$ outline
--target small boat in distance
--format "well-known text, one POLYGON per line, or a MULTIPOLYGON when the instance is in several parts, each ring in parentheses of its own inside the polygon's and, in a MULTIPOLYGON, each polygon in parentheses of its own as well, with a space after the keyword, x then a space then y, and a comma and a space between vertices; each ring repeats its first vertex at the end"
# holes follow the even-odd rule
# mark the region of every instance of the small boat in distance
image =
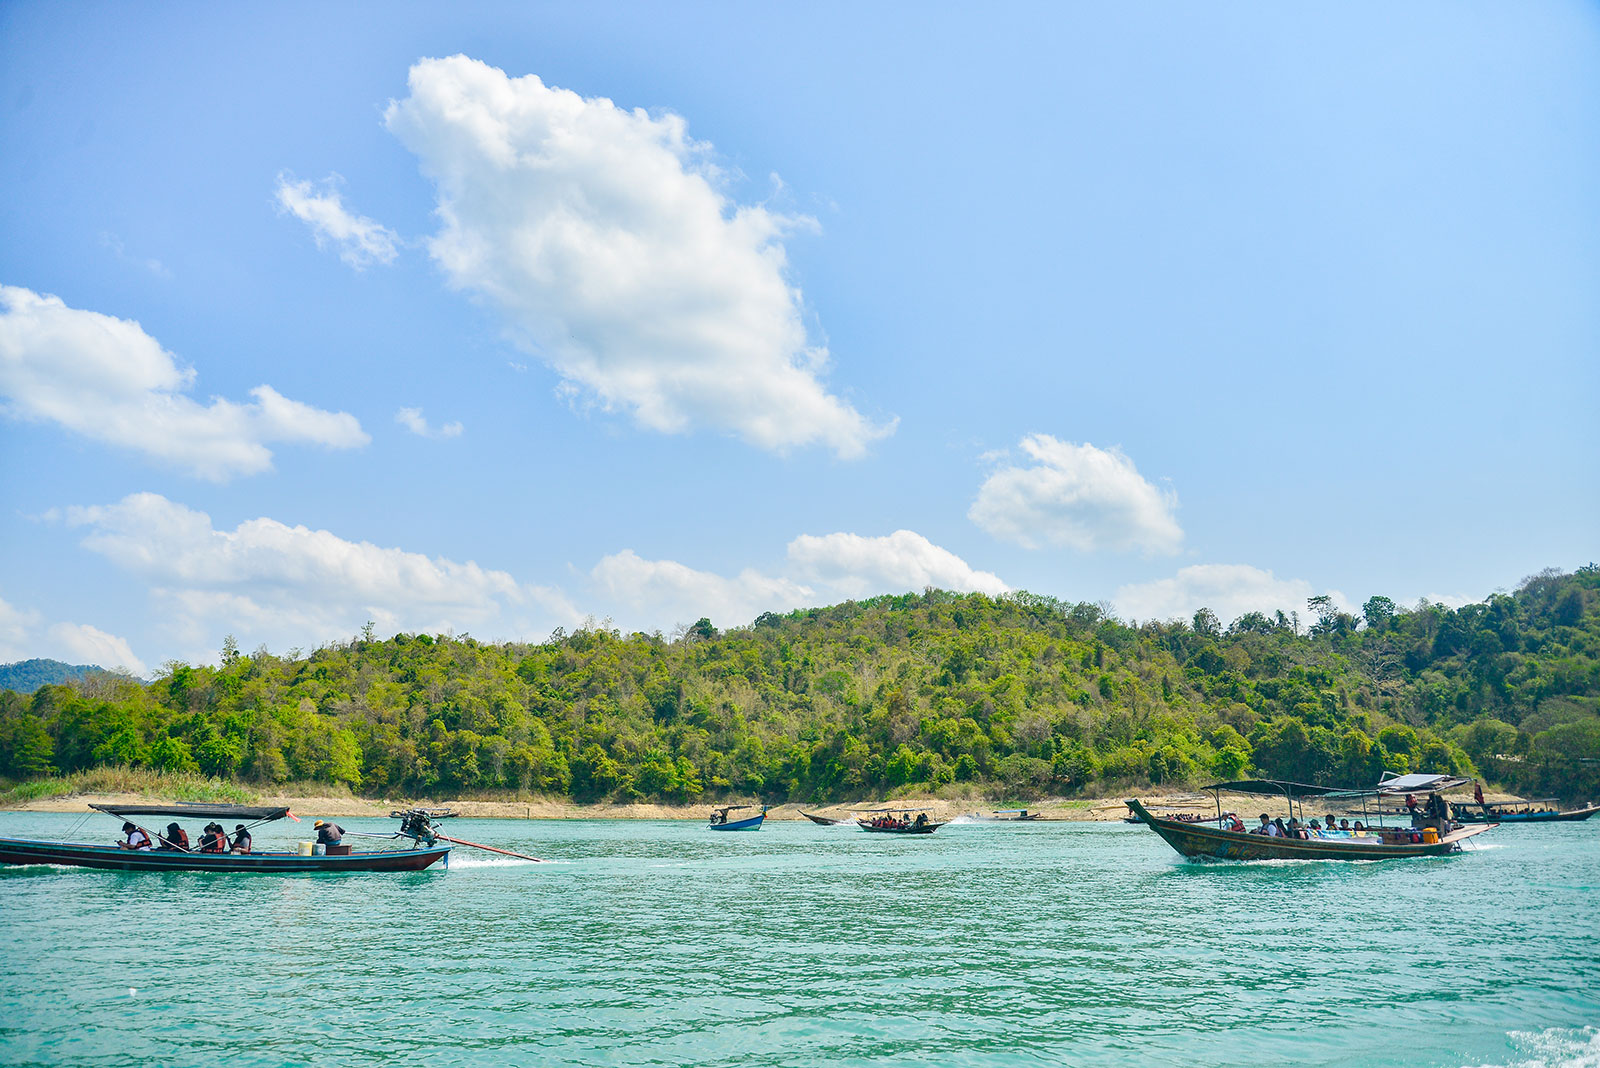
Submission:
POLYGON ((825 826, 836 826, 845 823, 847 819, 839 818, 831 818, 802 811, 802 815, 814 823, 825 826))
POLYGON ((1538 807, 1557 805, 1557 799, 1550 798, 1508 803, 1489 803, 1478 807, 1477 812, 1466 803, 1454 804, 1454 818, 1463 823, 1520 824, 1560 822, 1578 822, 1586 820, 1600 811, 1600 805, 1591 805, 1578 809, 1562 811, 1555 807, 1538 807))
POLYGON ((331 845, 319 854, 306 842, 299 851, 194 852, 138 824, 139 818, 157 816, 189 820, 237 820, 250 828, 285 818, 298 820, 287 807, 264 807, 195 803, 167 804, 92 804, 88 807, 123 820, 142 835, 147 847, 0 838, 0 865, 51 865, 127 871, 199 871, 230 873, 380 872, 419 871, 447 858, 452 847, 442 844, 430 820, 402 823, 402 833, 390 835, 365 835, 345 831, 347 836, 410 840, 410 847, 358 851, 345 844, 331 845))
POLYGON ((930 834, 947 823, 930 820, 925 812, 918 812, 913 818, 911 810, 874 810, 877 814, 869 818, 858 818, 855 823, 864 831, 875 833, 906 834, 930 834))
POLYGON ((713 809, 709 818, 709 829, 716 831, 728 831, 759 830, 767 810, 764 806, 757 815, 734 820, 730 819, 730 812, 757 807, 752 805, 734 805, 713 809))
POLYGON ((976 812, 969 814, 967 818, 973 820, 987 822, 1010 822, 1035 821, 1043 818, 1043 814, 1036 812, 1031 813, 1026 809, 1011 809, 1007 810, 996 810, 991 814, 983 814, 976 812))

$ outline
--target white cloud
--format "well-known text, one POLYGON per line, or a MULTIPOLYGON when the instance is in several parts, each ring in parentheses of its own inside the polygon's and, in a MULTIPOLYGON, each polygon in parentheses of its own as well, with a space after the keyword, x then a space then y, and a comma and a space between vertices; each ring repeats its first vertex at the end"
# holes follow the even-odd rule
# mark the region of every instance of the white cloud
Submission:
POLYGON ((1132 620, 1190 619, 1200 607, 1210 608, 1225 625, 1250 611, 1299 613, 1303 621, 1311 622, 1306 600, 1321 593, 1329 596, 1340 611, 1358 612, 1339 590, 1318 590, 1304 579, 1278 579, 1273 572, 1241 564, 1206 564, 1182 568, 1174 577, 1119 587, 1113 600, 1119 615, 1132 620))
POLYGON ((825 390, 820 378, 829 353, 806 336, 801 293, 786 278, 785 234, 812 221, 732 203, 719 189, 707 146, 690 140, 682 117, 620 108, 609 101, 547 86, 535 75, 511 78, 498 69, 460 55, 417 62, 409 73, 409 96, 388 106, 386 125, 419 159, 423 172, 436 183, 441 227, 428 246, 452 285, 483 298, 505 316, 518 340, 560 374, 571 395, 588 394, 607 410, 626 409, 641 426, 667 433, 703 426, 728 431, 760 447, 775 450, 821 442, 842 457, 856 457, 894 425, 874 426, 848 404, 825 390))
POLYGON ((90 625, 62 622, 44 626, 41 614, 34 610, 16 608, 0 598, 0 664, 37 658, 54 659, 69 663, 94 665, 110 670, 126 671, 141 676, 148 674, 148 668, 132 651, 126 640, 90 625))
POLYGON ((125 639, 86 624, 59 623, 49 627, 48 634, 58 648, 66 652, 60 658, 72 663, 97 665, 112 670, 121 670, 140 676, 148 675, 148 668, 133 652, 125 639))
POLYGON ((1184 535, 1174 515, 1178 500, 1172 491, 1160 489, 1140 475, 1131 459, 1119 450, 1060 441, 1049 435, 1035 434, 1024 438, 1019 446, 1035 462, 1031 467, 1002 466, 983 483, 967 516, 992 536, 1033 549, 1048 543, 1081 551, 1138 549, 1148 553, 1173 554, 1179 550, 1184 535))
POLYGON ((427 438, 445 439, 460 436, 464 430, 463 424, 458 421, 446 423, 436 429, 429 426, 421 408, 400 408, 396 414, 396 422, 404 426, 416 435, 427 438))
POLYGON ((485 638, 538 638, 554 625, 575 622, 580 615, 557 590, 521 584, 506 572, 337 537, 332 533, 260 518, 241 523, 232 531, 215 529, 209 516, 152 493, 138 493, 111 505, 67 509, 67 523, 88 530, 82 544, 151 583, 152 592, 184 641, 217 643, 223 633, 234 633, 245 647, 263 642, 280 648, 351 637, 370 619, 385 634, 403 630, 474 632, 485 638))
POLYGON ((610 597, 647 614, 657 621, 691 622, 705 615, 720 627, 740 625, 767 611, 788 611, 814 602, 814 590, 784 578, 767 576, 748 568, 733 579, 693 569, 671 560, 645 560, 630 549, 602 558, 590 574, 597 587, 610 597))
POLYGON ((961 559, 911 531, 902 530, 883 537, 865 537, 848 533, 798 537, 788 545, 789 574, 769 575, 749 568, 732 578, 694 569, 671 560, 645 560, 629 549, 602 559, 590 574, 598 588, 613 599, 661 620, 688 622, 705 615, 720 627, 743 625, 765 611, 782 612, 827 602, 921 589, 929 585, 960 591, 1004 592, 1009 588, 994 574, 974 570, 961 559))
POLYGON ((331 175, 318 185, 306 180, 297 180, 286 174, 279 174, 275 197, 280 209, 294 215, 310 227, 319 249, 332 245, 346 264, 359 271, 373 263, 390 264, 396 259, 399 240, 395 232, 372 219, 350 213, 344 206, 337 186, 341 180, 338 175, 331 175))
POLYGON ((788 558, 802 576, 819 582, 845 597, 858 598, 885 592, 919 591, 928 586, 965 592, 982 592, 997 596, 1010 588, 993 573, 975 570, 959 557, 911 531, 900 530, 883 537, 868 537, 847 533, 836 533, 824 536, 802 535, 788 545, 788 558))
POLYGON ((7 400, 6 410, 15 417, 52 422, 93 439, 132 449, 216 482, 272 468, 271 443, 311 443, 339 449, 365 445, 370 440, 352 415, 321 410, 283 396, 266 384, 251 390, 253 402, 241 404, 218 398, 203 406, 184 394, 197 377, 134 321, 68 307, 57 297, 37 294, 25 288, 0 285, 0 392, 7 400))

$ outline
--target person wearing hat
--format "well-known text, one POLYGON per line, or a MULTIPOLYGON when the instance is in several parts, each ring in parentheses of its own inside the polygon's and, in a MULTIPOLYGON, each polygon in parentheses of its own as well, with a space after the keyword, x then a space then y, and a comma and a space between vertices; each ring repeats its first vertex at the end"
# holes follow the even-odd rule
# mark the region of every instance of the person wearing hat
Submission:
POLYGON ((343 832, 343 828, 338 825, 320 820, 315 820, 314 827, 317 832, 317 843, 325 846, 341 844, 343 832))
POLYGON ((252 844, 252 838, 244 824, 237 824, 230 851, 237 854, 247 854, 251 852, 252 844))
POLYGON ((188 836, 178 823, 174 822, 168 825, 164 837, 163 848, 167 850, 189 852, 190 848, 188 836))
POLYGON ((122 830, 126 837, 125 841, 119 843, 120 848, 135 850, 153 850, 153 845, 149 836, 144 830, 131 822, 125 821, 122 830))

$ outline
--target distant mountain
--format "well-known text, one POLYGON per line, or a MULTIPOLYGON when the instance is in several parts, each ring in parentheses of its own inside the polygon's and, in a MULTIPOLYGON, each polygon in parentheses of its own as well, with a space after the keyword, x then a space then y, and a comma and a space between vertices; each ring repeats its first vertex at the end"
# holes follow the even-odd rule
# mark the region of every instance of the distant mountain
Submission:
POLYGON ((29 695, 42 686, 59 684, 80 680, 92 673, 106 670, 96 665, 73 665, 50 659, 32 659, 15 663, 0 665, 0 690, 9 690, 29 695))

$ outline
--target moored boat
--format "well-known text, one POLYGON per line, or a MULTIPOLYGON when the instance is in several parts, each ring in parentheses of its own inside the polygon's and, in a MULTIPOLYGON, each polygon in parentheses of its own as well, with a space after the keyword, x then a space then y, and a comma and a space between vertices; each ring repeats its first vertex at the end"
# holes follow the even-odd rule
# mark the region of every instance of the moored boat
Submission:
POLYGON ((1600 811, 1600 805, 1591 805, 1577 809, 1563 811, 1556 808, 1533 808, 1529 806, 1555 803, 1555 799, 1542 799, 1534 801, 1507 803, 1492 803, 1479 806, 1477 812, 1464 804, 1455 805, 1454 818, 1463 823, 1520 824, 1585 821, 1600 811))
POLYGON ((734 820, 730 818, 730 813, 738 810, 756 807, 747 805, 735 805, 713 809, 709 819, 709 829, 717 831, 730 831, 759 830, 764 819, 767 810, 764 806, 757 815, 734 820))
POLYGON ((1011 810, 996 810, 991 814, 972 813, 967 816, 968 819, 984 822, 1011 822, 1034 821, 1044 818, 1042 813, 1032 812, 1026 809, 1013 809, 1011 810))
POLYGON ((362 835, 358 837, 409 839, 411 848, 356 850, 342 843, 318 852, 311 850, 294 851, 204 852, 190 850, 140 826, 136 820, 150 815, 181 819, 240 820, 250 828, 285 818, 297 819, 288 808, 176 803, 165 805, 127 804, 96 804, 89 807, 124 820, 158 848, 129 848, 120 845, 0 838, 0 865, 51 865, 126 871, 198 871, 232 873, 384 872, 421 870, 447 859, 451 846, 437 844, 441 836, 423 828, 422 834, 362 835))

